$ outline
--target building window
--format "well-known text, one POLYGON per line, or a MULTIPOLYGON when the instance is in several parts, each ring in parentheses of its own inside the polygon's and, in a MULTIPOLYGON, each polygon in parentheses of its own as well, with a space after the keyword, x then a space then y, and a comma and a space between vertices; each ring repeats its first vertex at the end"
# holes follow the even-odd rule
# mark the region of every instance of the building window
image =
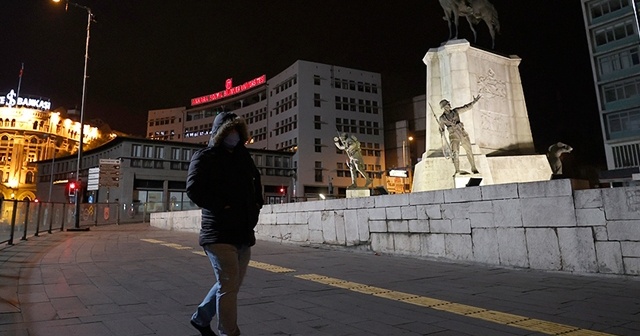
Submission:
POLYGON ((609 139, 618 139, 630 136, 640 131, 640 109, 635 110, 612 113, 606 115, 606 121, 609 139))
POLYGON ((132 145, 132 149, 131 156, 134 157, 141 157, 142 155, 142 146, 140 145, 132 145))
POLYGON ((606 55, 598 58, 598 68, 601 76, 605 76, 619 71, 624 70, 640 65, 639 48, 637 46, 632 48, 606 55))
POLYGON ((599 1, 591 3, 590 6, 591 18, 594 19, 618 10, 629 5, 629 0, 606 0, 604 1, 599 1))
POLYGON ((640 78, 634 78, 636 79, 625 80, 627 81, 618 82, 603 86, 604 100, 606 104, 634 97, 638 97, 640 94, 640 78))
POLYGON ((632 19, 627 21, 603 28, 604 29, 595 30, 594 34, 596 46, 600 46, 634 35, 634 31, 632 19))
POLYGON ((323 175, 322 162, 320 161, 315 161, 315 182, 323 182, 323 175))
POLYGON ((154 157, 158 159, 164 159, 164 147, 158 147, 160 146, 156 147, 155 148, 155 155, 154 157))
POLYGON ((320 153, 322 150, 322 143, 320 138, 315 138, 314 140, 315 148, 315 152, 320 153))
POLYGON ((317 115, 315 115, 314 118, 314 128, 318 130, 322 129, 321 128, 322 121, 321 120, 321 116, 317 115))
POLYGON ((313 78, 314 84, 315 85, 321 85, 321 81, 320 76, 316 75, 314 75, 314 80, 313 78))
POLYGON ((314 106, 317 107, 321 107, 321 98, 319 93, 314 93, 314 106))

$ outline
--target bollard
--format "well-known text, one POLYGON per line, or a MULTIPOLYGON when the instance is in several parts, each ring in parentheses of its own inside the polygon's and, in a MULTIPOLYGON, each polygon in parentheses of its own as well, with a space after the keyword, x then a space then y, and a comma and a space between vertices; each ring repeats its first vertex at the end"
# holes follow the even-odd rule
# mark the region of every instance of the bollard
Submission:
POLYGON ((13 202, 13 207, 11 223, 10 237, 8 243, 8 245, 13 245, 14 234, 15 228, 15 223, 17 208, 17 200, 14 199, 13 202))

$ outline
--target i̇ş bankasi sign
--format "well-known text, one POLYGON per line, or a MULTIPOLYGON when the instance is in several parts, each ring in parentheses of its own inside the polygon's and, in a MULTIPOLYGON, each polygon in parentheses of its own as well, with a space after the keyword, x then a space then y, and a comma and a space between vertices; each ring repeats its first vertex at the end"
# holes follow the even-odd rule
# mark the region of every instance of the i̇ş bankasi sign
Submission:
POLYGON ((230 78, 225 81, 225 90, 215 93, 204 96, 191 99, 191 106, 207 103, 227 97, 234 95, 258 86, 266 83, 266 75, 261 76, 256 78, 238 86, 233 87, 232 79, 230 78))
POLYGON ((5 96, 0 96, 0 106, 13 107, 19 106, 32 108, 44 110, 50 110, 51 102, 40 99, 18 97, 13 89, 5 96))

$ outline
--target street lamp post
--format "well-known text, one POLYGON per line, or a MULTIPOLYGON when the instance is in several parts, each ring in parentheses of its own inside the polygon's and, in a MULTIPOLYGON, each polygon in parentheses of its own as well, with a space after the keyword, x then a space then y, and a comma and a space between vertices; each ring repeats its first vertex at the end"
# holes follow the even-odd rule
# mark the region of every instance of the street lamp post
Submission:
MULTIPOLYGON (((66 1, 65 11, 71 5, 78 8, 84 9, 87 13, 86 41, 85 48, 84 67, 81 102, 80 123, 80 131, 78 143, 78 148, 76 172, 75 178, 81 185, 80 176, 80 170, 83 152, 84 124, 84 115, 86 91, 87 70, 91 23, 94 19, 93 14, 90 8, 70 1, 66 1)), ((75 199, 74 229, 79 231, 80 227, 80 193, 77 193, 75 199)), ((61 0, 53 0, 53 2, 59 3, 61 0)))

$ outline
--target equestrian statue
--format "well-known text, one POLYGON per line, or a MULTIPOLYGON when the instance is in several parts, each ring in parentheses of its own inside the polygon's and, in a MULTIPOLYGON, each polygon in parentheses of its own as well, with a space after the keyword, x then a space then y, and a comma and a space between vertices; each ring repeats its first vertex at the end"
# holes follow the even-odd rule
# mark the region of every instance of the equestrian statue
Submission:
POLYGON ((477 42, 477 33, 474 26, 480 23, 480 21, 484 21, 488 28, 492 39, 492 50, 495 46, 495 34, 500 32, 500 26, 498 18, 498 14, 494 6, 487 0, 438 0, 445 13, 444 20, 447 20, 449 31, 449 39, 458 39, 458 22, 459 17, 466 17, 474 36, 474 42, 477 42), (453 34, 452 21, 455 27, 455 35, 453 34))

